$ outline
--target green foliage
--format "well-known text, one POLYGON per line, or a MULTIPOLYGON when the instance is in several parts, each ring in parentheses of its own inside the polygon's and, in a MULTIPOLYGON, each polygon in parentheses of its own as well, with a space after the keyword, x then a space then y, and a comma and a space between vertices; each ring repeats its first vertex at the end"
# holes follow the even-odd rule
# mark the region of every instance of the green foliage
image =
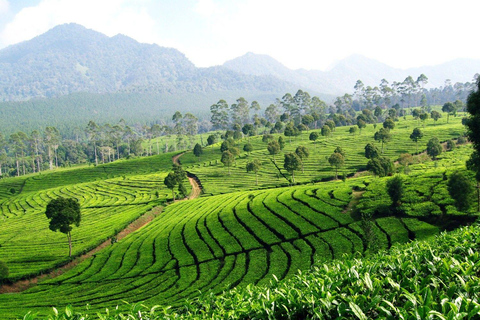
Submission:
POLYGON ((9 274, 9 270, 7 264, 3 261, 0 260, 0 285, 3 281, 3 280, 8 278, 9 274))
POLYGON ((456 171, 450 175, 448 179, 447 188, 450 195, 454 200, 456 206, 459 211, 465 211, 469 209, 471 205, 472 201, 472 197, 473 189, 472 185, 468 178, 463 175, 460 171, 456 171))
POLYGON ((49 221, 49 229, 53 231, 59 231, 67 235, 69 244, 69 256, 73 255, 72 254, 72 247, 71 238, 72 224, 78 227, 80 226, 81 216, 80 206, 77 200, 73 198, 65 198, 61 197, 51 200, 46 207, 45 213, 49 221))
POLYGON ((334 152, 328 159, 329 164, 333 167, 335 168, 335 179, 338 179, 338 169, 342 167, 344 167, 343 166, 345 162, 344 156, 339 152, 334 152))
POLYGON ((199 157, 203 154, 203 150, 200 144, 198 142, 194 147, 193 152, 196 157, 201 158, 199 157))
POLYGON ((427 154, 435 160, 442 152, 443 150, 443 148, 438 139, 439 138, 434 137, 429 140, 427 144, 427 148, 426 150, 427 154))
POLYGON ((295 183, 294 172, 296 170, 297 170, 301 169, 302 161, 298 154, 296 153, 286 153, 284 156, 284 166, 285 170, 286 170, 292 174, 292 183, 295 183))
POLYGON ((376 146, 372 143, 368 143, 365 147, 365 156, 367 159, 371 159, 379 157, 380 153, 380 152, 376 146))
POLYGON ((371 172, 375 175, 381 177, 387 176, 392 174, 394 169, 393 164, 389 158, 387 157, 377 157, 369 160, 367 164, 366 169, 371 172))
POLYGON ((398 175, 388 180, 386 184, 386 189, 389 196, 392 201, 392 205, 393 207, 397 207, 399 206, 404 193, 404 183, 402 178, 398 175))

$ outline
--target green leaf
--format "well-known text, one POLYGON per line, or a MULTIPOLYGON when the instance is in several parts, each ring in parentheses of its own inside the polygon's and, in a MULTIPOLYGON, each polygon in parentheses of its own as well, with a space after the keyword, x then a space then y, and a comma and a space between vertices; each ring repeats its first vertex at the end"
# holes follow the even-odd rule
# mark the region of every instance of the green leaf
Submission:
POLYGON ((357 305, 353 302, 349 302, 349 304, 350 308, 357 318, 361 320, 366 320, 368 319, 359 306, 357 305))

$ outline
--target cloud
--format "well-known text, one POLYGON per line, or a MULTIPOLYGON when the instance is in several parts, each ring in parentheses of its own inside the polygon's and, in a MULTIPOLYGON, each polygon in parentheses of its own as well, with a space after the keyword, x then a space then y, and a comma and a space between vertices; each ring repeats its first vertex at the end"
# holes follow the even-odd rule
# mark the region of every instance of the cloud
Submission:
POLYGON ((5 45, 17 43, 34 37, 47 31, 57 25, 67 23, 74 22, 95 30, 106 34, 110 36, 121 33, 134 38, 140 41, 151 42, 155 34, 154 30, 155 22, 153 18, 149 15, 146 5, 149 1, 141 0, 134 1, 118 0, 73 0, 69 1, 57 0, 42 0, 38 5, 22 9, 4 29, 0 36, 0 41, 5 45))
POLYGON ((7 13, 9 10, 9 2, 6 0, 0 0, 0 15, 7 13))

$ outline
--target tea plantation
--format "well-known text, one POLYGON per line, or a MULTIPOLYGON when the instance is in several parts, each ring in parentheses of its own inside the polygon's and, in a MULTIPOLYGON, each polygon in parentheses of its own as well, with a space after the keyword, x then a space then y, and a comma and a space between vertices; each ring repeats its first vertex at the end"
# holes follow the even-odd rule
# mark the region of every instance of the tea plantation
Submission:
MULTIPOLYGON (((459 299, 441 286, 428 286, 429 292, 415 292, 421 277, 438 284, 449 279, 447 270, 428 278, 424 272, 443 269, 440 261, 451 261, 440 239, 428 244, 409 241, 431 239, 442 230, 468 224, 477 218, 475 210, 460 213, 446 190, 446 179, 456 169, 465 171, 465 162, 472 149, 468 145, 443 153, 436 162, 427 160, 425 155, 418 155, 417 163, 409 166, 408 175, 401 174, 406 188, 401 207, 394 212, 385 188, 387 178, 377 178, 367 173, 341 181, 331 181, 334 174, 326 159, 338 145, 346 151, 346 164, 341 174, 353 175, 367 165, 364 155, 365 143, 373 142, 374 127, 363 129, 360 136, 348 134, 348 127, 338 127, 332 137, 311 143, 306 132, 289 143, 273 162, 260 137, 250 137, 254 150, 250 155, 240 154, 229 176, 220 160, 219 144, 206 148, 199 160, 189 152, 179 158, 185 169, 198 177, 204 189, 203 196, 197 199, 175 202, 164 207, 163 212, 147 225, 116 243, 112 244, 62 274, 45 278, 22 293, 0 294, 0 313, 3 318, 22 318, 29 311, 41 319, 52 313, 52 306, 65 310, 69 304, 74 310, 91 314, 104 313, 123 314, 130 308, 123 301, 131 303, 136 318, 141 305, 163 305, 152 318, 393 318, 417 312, 419 319, 455 308, 445 302, 445 307, 432 298, 445 294, 451 303, 458 303, 457 309, 475 315, 477 300, 461 296, 459 299), (298 185, 290 186, 290 174, 283 169, 283 153, 294 151, 298 145, 307 145, 311 153, 304 163, 304 172, 295 173, 298 185), (254 174, 245 172, 245 164, 255 158, 263 162, 257 187, 254 174), (431 258, 436 264, 431 267, 420 261, 431 258), (381 289, 392 295, 382 300, 381 289), (414 253, 409 259, 402 251, 414 253), (401 299, 401 306, 390 305, 401 299), (367 222, 362 216, 372 216, 367 222), (222 296, 214 296, 230 289, 222 296)), ((44 209, 49 200, 62 196, 78 199, 83 215, 80 227, 72 229, 74 255, 78 256, 115 235, 129 223, 156 206, 163 205, 172 195, 162 182, 171 169, 172 153, 90 167, 73 168, 0 181, 0 257, 10 269, 9 281, 40 275, 68 262, 65 234, 50 232, 44 209)), ((416 145, 408 138, 416 123, 414 120, 399 120, 391 142, 384 153, 394 160, 402 153, 415 153, 416 145)), ((452 119, 449 124, 427 125, 419 149, 421 151, 430 137, 438 137, 442 141, 460 136, 464 132, 460 119, 452 119)), ((467 269, 472 256, 455 257, 461 267, 454 272, 467 272, 466 278, 476 269, 467 269)), ((464 241, 461 230, 449 238, 452 243, 464 241)), ((460 286, 470 279, 457 277, 454 283, 460 286)), ((477 237, 475 228, 466 229, 471 237, 477 237)), ((74 317, 68 306, 64 319, 74 317)), ((150 316, 143 311, 142 320, 150 316)))

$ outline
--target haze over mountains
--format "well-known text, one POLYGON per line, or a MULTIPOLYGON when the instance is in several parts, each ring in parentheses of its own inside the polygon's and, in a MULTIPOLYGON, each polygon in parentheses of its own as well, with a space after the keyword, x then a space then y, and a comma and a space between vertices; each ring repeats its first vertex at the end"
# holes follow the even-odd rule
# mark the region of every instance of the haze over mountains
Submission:
POLYGON ((429 87, 439 87, 444 85, 446 79, 450 79, 452 83, 472 81, 474 74, 480 72, 480 60, 466 59, 458 59, 435 66, 428 66, 403 70, 394 68, 372 59, 359 55, 353 55, 340 61, 327 71, 297 69, 299 70, 292 70, 286 67, 268 55, 263 55, 249 53, 226 62, 222 65, 235 71, 251 75, 271 75, 294 83, 311 90, 333 95, 340 95, 353 92, 353 88, 357 80, 361 79, 364 84, 374 86, 379 84, 381 80, 385 78, 389 81, 403 81, 409 74, 416 79, 423 72, 429 79, 429 87))
POLYGON ((358 55, 354 55, 340 61, 330 71, 306 70, 291 70, 269 56, 250 53, 226 62, 221 66, 206 68, 198 68, 186 58, 184 54, 175 49, 140 43, 133 39, 122 35, 110 37, 76 24, 66 24, 57 26, 44 34, 27 41, 0 50, 0 100, 5 101, 23 100, 39 97, 54 97, 77 92, 104 93, 120 92, 179 93, 192 93, 219 92, 218 99, 223 91, 268 92, 283 93, 301 88, 317 94, 338 95, 352 91, 356 80, 360 79, 367 85, 377 85, 383 77, 390 81, 401 81, 408 75, 416 77, 422 73, 426 74, 431 86, 441 86, 446 79, 463 82, 471 80, 473 76, 480 68, 480 60, 460 59, 436 66, 402 70, 393 68, 371 59, 358 55))

